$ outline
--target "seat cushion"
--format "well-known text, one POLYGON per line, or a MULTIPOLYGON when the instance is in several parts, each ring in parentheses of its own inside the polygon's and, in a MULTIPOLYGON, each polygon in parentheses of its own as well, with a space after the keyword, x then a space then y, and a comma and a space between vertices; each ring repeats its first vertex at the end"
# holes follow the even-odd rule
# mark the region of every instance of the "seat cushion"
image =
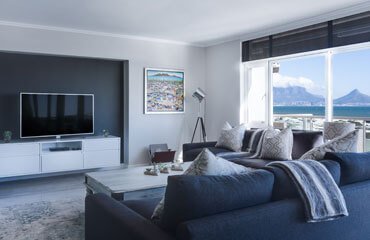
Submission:
POLYGON ((243 158, 239 158, 237 159, 232 159, 228 160, 231 161, 235 163, 243 166, 257 169, 261 169, 263 168, 269 163, 273 162, 275 160, 261 159, 253 159, 243 158))
POLYGON ((363 181, 370 179, 370 152, 360 153, 352 153, 354 152, 346 153, 341 153, 327 152, 324 158, 333 160, 339 163, 341 167, 341 179, 340 183, 343 185, 363 181))
POLYGON ((292 159, 298 159, 305 153, 315 147, 319 146, 323 144, 323 133, 320 131, 293 131, 293 144, 292 155, 292 159))
POLYGON ((148 219, 151 219, 151 217, 155 208, 158 204, 160 202, 161 198, 147 198, 149 199, 130 200, 122 201, 121 203, 125 205, 142 216, 148 219))
MULTIPOLYGON (((299 193, 296 187, 292 181, 286 173, 280 168, 272 166, 269 166, 265 168, 270 171, 275 175, 275 179, 272 198, 274 201, 289 198, 295 198, 299 197, 299 193)), ((332 176, 335 182, 339 185, 340 177, 340 166, 337 162, 328 160, 323 160, 319 162, 321 163, 325 166, 332 176)))
POLYGON ((166 200, 163 215, 161 219, 160 225, 163 229, 174 232, 178 224, 185 221, 199 218, 233 210, 265 203, 270 201, 271 197, 274 178, 273 174, 264 170, 257 170, 242 174, 227 176, 192 176, 188 175, 168 176, 168 184, 165 196, 166 200))

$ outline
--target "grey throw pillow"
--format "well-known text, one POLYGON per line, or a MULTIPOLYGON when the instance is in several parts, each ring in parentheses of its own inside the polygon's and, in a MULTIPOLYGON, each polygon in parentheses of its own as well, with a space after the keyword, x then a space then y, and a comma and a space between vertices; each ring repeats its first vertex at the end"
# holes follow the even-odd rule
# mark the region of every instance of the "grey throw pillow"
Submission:
POLYGON ((269 132, 265 134, 265 135, 263 140, 261 152, 261 156, 259 156, 263 159, 284 160, 291 160, 292 158, 293 138, 293 134, 291 128, 287 128, 278 133, 276 130, 271 129, 267 130, 269 132))
POLYGON ((358 138, 358 130, 354 130, 354 131, 340 137, 335 138, 332 140, 320 146, 314 148, 305 153, 304 155, 300 157, 300 160, 306 159, 319 160, 323 160, 326 153, 327 152, 356 152, 357 150, 358 138))
POLYGON ((245 129, 245 125, 242 125, 232 128, 230 124, 226 122, 224 126, 221 131, 220 135, 217 141, 216 146, 217 147, 228 149, 236 152, 241 151, 245 129))
MULTIPOLYGON (((251 171, 252 169, 231 162, 222 158, 215 156, 212 152, 205 148, 196 158, 189 167, 184 173, 184 175, 231 175, 245 173, 251 171)), ((156 207, 151 218, 153 221, 158 223, 160 220, 164 210, 164 201, 165 201, 164 197, 162 199, 156 207)))

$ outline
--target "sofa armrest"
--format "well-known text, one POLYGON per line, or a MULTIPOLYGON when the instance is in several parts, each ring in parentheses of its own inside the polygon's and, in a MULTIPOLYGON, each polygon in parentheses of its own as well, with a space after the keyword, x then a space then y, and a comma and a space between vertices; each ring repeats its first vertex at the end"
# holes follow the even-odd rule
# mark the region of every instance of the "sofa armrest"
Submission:
POLYGON ((148 220, 121 203, 104 194, 96 194, 85 197, 85 240, 99 240, 103 239, 118 240, 144 240, 161 239, 168 240, 173 238, 154 224, 148 220))
POLYGON ((194 149, 201 148, 215 147, 215 146, 217 142, 218 141, 213 141, 209 142, 205 142, 193 143, 189 143, 183 144, 183 150, 184 152, 187 151, 194 149))

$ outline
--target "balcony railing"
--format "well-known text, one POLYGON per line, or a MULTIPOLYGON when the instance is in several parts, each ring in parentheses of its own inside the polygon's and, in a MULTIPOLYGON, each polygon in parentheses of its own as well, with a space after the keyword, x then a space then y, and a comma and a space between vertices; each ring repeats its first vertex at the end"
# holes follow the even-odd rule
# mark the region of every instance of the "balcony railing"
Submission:
MULTIPOLYGON (((318 116, 310 114, 274 114, 274 122, 281 122, 285 123, 287 127, 291 127, 292 129, 305 130, 317 130, 322 131, 324 126, 325 116, 318 116)), ((354 117, 338 116, 334 116, 333 121, 351 122, 355 124, 360 133, 359 146, 358 151, 370 151, 370 118, 364 117, 354 117)))

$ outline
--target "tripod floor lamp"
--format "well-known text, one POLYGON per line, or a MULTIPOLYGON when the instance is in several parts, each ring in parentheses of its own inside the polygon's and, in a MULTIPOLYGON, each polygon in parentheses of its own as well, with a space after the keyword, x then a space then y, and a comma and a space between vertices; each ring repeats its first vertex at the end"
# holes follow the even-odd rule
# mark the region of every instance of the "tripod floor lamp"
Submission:
POLYGON ((193 133, 191 143, 193 143, 194 139, 198 126, 199 124, 200 126, 200 133, 201 139, 205 142, 207 141, 207 137, 205 127, 204 120, 202 116, 201 115, 201 103, 205 97, 206 94, 205 93, 202 89, 198 88, 195 91, 192 96, 199 101, 199 104, 198 115, 195 127, 193 133))

